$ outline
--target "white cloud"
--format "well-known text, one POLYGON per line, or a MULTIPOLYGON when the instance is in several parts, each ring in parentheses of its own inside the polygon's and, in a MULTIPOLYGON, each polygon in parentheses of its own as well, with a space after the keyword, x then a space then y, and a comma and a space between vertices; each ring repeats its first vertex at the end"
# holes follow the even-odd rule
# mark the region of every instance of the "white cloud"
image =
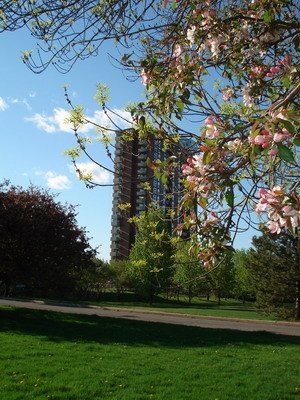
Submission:
POLYGON ((97 124, 101 126, 108 127, 115 129, 121 129, 129 127, 132 120, 131 116, 129 112, 121 109, 112 109, 112 112, 104 113, 103 110, 96 110, 93 117, 87 117, 88 119, 97 124))
POLYGON ((2 97, 0 97, 0 111, 3 111, 9 107, 8 105, 2 97))
MULTIPOLYGON (((80 128, 81 133, 85 133, 95 129, 95 124, 105 127, 117 129, 119 128, 121 129, 130 126, 131 117, 129 112, 119 109, 112 109, 113 113, 105 114, 103 110, 96 110, 92 116, 87 115, 86 119, 92 122, 85 124, 80 128), (113 120, 116 126, 113 125, 110 118, 113 120)), ((69 117, 69 112, 62 108, 58 107, 53 109, 53 115, 46 115, 37 113, 30 117, 26 118, 26 121, 32 122, 40 129, 45 131, 49 133, 58 132, 73 132, 72 125, 66 122, 69 117)))
POLYGON ((53 133, 59 131, 68 132, 72 132, 72 128, 71 124, 66 123, 66 119, 69 117, 69 113, 65 110, 61 108, 54 108, 52 116, 47 116, 42 114, 36 113, 31 117, 28 117, 24 120, 34 123, 39 129, 43 130, 48 133, 53 133))
MULTIPOLYGON (((76 164, 78 169, 80 170, 83 175, 91 175, 92 177, 92 181, 99 184, 104 184, 112 182, 112 174, 100 167, 96 164, 92 162, 81 162, 76 164)), ((70 170, 77 175, 77 173, 73 165, 70 165, 70 170)))
POLYGON ((66 120, 71 117, 70 116, 68 111, 62 108, 55 108, 53 111, 53 116, 52 116, 48 118, 52 120, 55 127, 56 131, 69 132, 73 132, 72 127, 72 125, 66 122, 66 120))
POLYGON ((25 118, 26 121, 33 122, 39 129, 43 130, 48 133, 52 133, 56 131, 55 126, 49 120, 49 118, 43 115, 36 113, 31 117, 25 118))
POLYGON ((31 111, 32 109, 32 108, 28 102, 26 98, 22 99, 16 98, 14 98, 9 101, 13 104, 23 104, 27 109, 27 110, 31 111))
POLYGON ((46 181, 47 186, 52 189, 59 190, 63 190, 70 189, 72 185, 70 179, 65 175, 59 175, 56 173, 52 171, 42 172, 44 171, 36 171, 35 174, 43 177, 46 181))
POLYGON ((45 176, 46 178, 48 187, 52 189, 63 190, 72 188, 71 187, 71 182, 67 176, 63 175, 57 175, 57 174, 50 171, 48 171, 45 176))
POLYGON ((30 92, 29 95, 30 98, 35 98, 36 96, 36 92, 30 92))

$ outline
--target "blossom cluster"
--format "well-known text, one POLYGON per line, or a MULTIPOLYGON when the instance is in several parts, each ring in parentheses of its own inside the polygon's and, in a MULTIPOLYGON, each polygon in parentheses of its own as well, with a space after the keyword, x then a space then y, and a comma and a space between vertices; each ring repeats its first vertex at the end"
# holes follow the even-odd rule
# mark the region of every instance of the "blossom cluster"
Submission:
POLYGON ((269 229, 271 233, 280 233, 283 228, 289 229, 295 231, 300 225, 300 215, 299 200, 295 202, 297 196, 295 194, 292 203, 291 198, 284 192, 280 186, 275 186, 271 189, 260 189, 258 194, 260 198, 255 210, 258 214, 267 210, 268 210, 268 217, 269 221, 267 223, 269 229))
POLYGON ((262 149, 266 149, 270 148, 269 155, 274 157, 277 153, 277 148, 273 146, 284 141, 292 138, 292 136, 286 128, 281 128, 283 129, 279 129, 274 132, 268 129, 261 129, 259 133, 255 137, 251 136, 249 138, 249 143, 255 145, 259 145, 262 149))
POLYGON ((298 111, 300 87, 298 83, 299 71, 298 40, 293 39, 297 33, 293 23, 282 24, 288 14, 291 21, 299 20, 297 13, 293 15, 286 2, 274 0, 270 9, 264 1, 254 0, 247 2, 228 2, 231 7, 223 6, 227 2, 206 0, 185 2, 162 0, 164 7, 169 6, 166 15, 178 22, 170 35, 168 30, 158 43, 158 52, 153 51, 153 45, 146 44, 149 59, 144 59, 140 71, 143 84, 147 86, 147 99, 145 109, 156 121, 159 126, 159 135, 170 135, 188 137, 197 142, 197 150, 191 148, 191 155, 182 166, 183 197, 180 210, 188 209, 187 216, 183 217, 184 223, 180 225, 179 233, 184 228, 191 229, 199 241, 199 259, 207 269, 215 265, 220 251, 227 251, 225 241, 230 242, 230 233, 234 238, 241 224, 242 216, 249 204, 256 204, 257 200, 252 189, 259 182, 266 181, 271 175, 274 188, 260 190, 256 212, 267 214, 269 231, 277 234, 283 229, 289 229, 295 233, 300 224, 300 195, 288 192, 299 172, 298 154, 300 117, 298 111), (190 213, 196 202, 200 206, 196 216, 190 213), (287 171, 293 171, 290 178, 285 178, 287 171), (210 214, 213 210, 219 215, 210 214), (276 186, 278 181, 282 186, 276 186))
POLYGON ((182 165, 182 172, 186 177, 190 189, 199 194, 208 195, 214 190, 215 186, 214 182, 210 179, 209 175, 209 171, 213 171, 212 167, 204 164, 203 159, 203 154, 198 154, 188 158, 186 163, 182 165))

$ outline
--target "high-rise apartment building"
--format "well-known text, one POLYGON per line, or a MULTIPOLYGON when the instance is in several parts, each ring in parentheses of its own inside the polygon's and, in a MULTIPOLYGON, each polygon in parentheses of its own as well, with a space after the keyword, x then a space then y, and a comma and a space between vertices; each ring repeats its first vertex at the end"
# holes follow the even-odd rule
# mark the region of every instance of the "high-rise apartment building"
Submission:
MULTIPOLYGON (((137 135, 133 135, 132 140, 128 141, 121 140, 121 132, 116 135, 115 150, 115 167, 112 216, 111 245, 111 260, 118 260, 127 259, 134 241, 135 235, 135 229, 134 224, 128 222, 128 219, 146 210, 150 202, 154 202, 164 209, 176 209, 181 199, 181 190, 180 179, 178 170, 173 173, 167 188, 159 179, 154 176, 152 171, 147 167, 147 158, 154 160, 163 160, 169 155, 162 149, 162 141, 154 138, 149 143, 139 140, 137 135), (127 204, 128 206, 125 211, 120 209, 121 204, 127 204), (151 190, 146 190, 144 186, 146 183, 150 184, 151 190)), ((184 161, 188 153, 187 145, 182 146, 186 149, 186 153, 179 157, 184 161)))

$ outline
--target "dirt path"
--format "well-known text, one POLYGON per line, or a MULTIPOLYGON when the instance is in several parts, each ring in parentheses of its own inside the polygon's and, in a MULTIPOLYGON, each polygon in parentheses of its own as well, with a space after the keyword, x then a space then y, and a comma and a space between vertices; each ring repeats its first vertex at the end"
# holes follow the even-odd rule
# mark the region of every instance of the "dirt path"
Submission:
POLYGON ((39 310, 46 310, 73 314, 96 315, 100 317, 119 318, 135 320, 155 322, 173 324, 191 326, 202 328, 227 329, 245 331, 264 331, 283 335, 300 336, 300 323, 247 320, 227 318, 215 317, 209 317, 190 315, 183 315, 171 313, 148 311, 143 311, 119 308, 108 307, 86 306, 79 304, 61 304, 53 302, 35 301, 24 301, 9 299, 0 299, 0 305, 27 308, 39 310))

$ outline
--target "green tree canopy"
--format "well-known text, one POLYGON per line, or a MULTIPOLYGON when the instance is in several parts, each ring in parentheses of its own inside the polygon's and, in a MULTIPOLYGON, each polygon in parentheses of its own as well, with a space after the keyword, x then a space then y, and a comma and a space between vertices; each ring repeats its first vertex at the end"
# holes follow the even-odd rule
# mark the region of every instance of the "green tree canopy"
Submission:
POLYGON ((234 288, 234 292, 237 296, 242 298, 244 303, 247 297, 253 297, 254 295, 253 289, 251 285, 250 275, 248 266, 250 254, 250 250, 241 249, 243 250, 236 250, 233 256, 234 270, 234 282, 235 280, 234 288))
POLYGON ((207 278, 207 270, 199 263, 197 255, 197 248, 191 246, 191 240, 179 240, 176 244, 174 258, 174 274, 171 282, 176 285, 183 294, 187 295, 190 303, 191 303, 193 297, 199 295, 207 294, 210 290, 207 278))
POLYGON ((275 313, 281 317, 300 319, 299 300, 300 258, 300 249, 298 239, 293 237, 290 233, 286 232, 276 235, 264 231, 263 236, 253 238, 253 244, 254 248, 250 250, 250 256, 248 259, 248 266, 252 283, 256 293, 257 304, 263 311, 275 313))
POLYGON ((26 291, 37 295, 55 295, 64 296, 74 289, 83 269, 91 266, 91 259, 95 252, 89 245, 85 230, 77 226, 75 207, 70 205, 64 205, 55 201, 55 197, 47 191, 32 186, 26 189, 3 183, 0 187, 0 284, 14 291, 17 284, 25 285, 26 291))
POLYGON ((165 220, 164 213, 158 209, 151 209, 136 218, 136 223, 137 231, 134 244, 131 250, 129 259, 130 273, 133 279, 134 285, 138 294, 146 298, 152 303, 154 295, 164 290, 172 273, 172 257, 173 249, 171 243, 169 231, 169 225, 165 220))

